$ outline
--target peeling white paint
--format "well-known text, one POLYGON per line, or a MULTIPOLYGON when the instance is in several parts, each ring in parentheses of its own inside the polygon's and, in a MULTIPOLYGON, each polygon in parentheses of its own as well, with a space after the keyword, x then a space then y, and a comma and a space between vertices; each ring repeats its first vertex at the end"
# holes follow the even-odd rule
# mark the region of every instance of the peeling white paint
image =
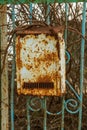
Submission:
POLYGON ((46 34, 31 35, 26 35, 26 36, 22 38, 20 36, 19 41, 17 37, 16 47, 16 52, 18 52, 16 59, 18 74, 17 72, 17 77, 18 91, 20 87, 20 93, 38 95, 53 95, 57 96, 60 95, 65 92, 65 44, 61 34, 60 32, 58 35, 58 37, 61 37, 61 41, 60 39, 59 42, 60 49, 61 50, 57 50, 58 39, 55 38, 55 36, 46 35, 46 34), (26 92, 25 89, 23 92, 23 86, 24 82, 30 83, 50 82, 48 83, 53 82, 54 84, 53 92, 47 90, 43 90, 43 92, 41 89, 37 90, 34 87, 33 90, 29 90, 29 88, 26 92), (61 58, 59 59, 58 55, 58 51, 59 51, 60 55, 61 58), (22 46, 19 48, 20 44, 22 46), (60 87, 60 83, 61 81, 61 85, 60 87), (18 50, 19 49, 21 50, 18 50), (19 64, 20 63, 22 64, 19 64), (36 92, 37 91, 39 92, 36 92))

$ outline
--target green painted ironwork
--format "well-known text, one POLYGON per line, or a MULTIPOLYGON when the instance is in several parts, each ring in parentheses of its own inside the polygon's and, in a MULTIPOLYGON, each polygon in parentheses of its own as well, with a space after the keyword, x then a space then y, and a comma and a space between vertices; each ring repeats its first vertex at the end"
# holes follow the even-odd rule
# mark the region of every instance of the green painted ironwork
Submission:
MULTIPOLYGON (((80 105, 79 118, 79 123, 78 130, 81 130, 82 120, 82 109, 83 95, 83 89, 84 75, 84 55, 85 51, 84 53, 85 47, 85 40, 86 39, 82 38, 81 45, 81 57, 80 70, 80 105)), ((85 37, 86 29, 86 2, 84 2, 83 5, 83 11, 82 24, 82 36, 85 37)))
MULTIPOLYGON (((55 2, 61 2, 59 3, 66 2, 83 2, 83 12, 82 29, 82 34, 81 49, 81 56, 80 73, 80 94, 78 94, 72 85, 66 79, 66 84, 74 94, 77 99, 77 100, 70 98, 72 99, 67 99, 66 101, 64 96, 63 96, 61 101, 62 103, 62 107, 60 111, 58 110, 57 112, 53 113, 47 110, 47 97, 45 97, 41 99, 37 97, 36 97, 32 99, 30 98, 32 97, 28 97, 27 100, 27 130, 30 130, 31 128, 30 119, 31 121, 31 114, 30 116, 31 111, 34 112, 39 112, 42 108, 43 110, 44 116, 43 125, 43 129, 46 130, 47 130, 47 115, 54 116, 62 115, 61 116, 61 130, 64 130, 64 119, 65 109, 68 113, 73 114, 79 114, 79 117, 78 130, 81 130, 82 114, 82 109, 83 89, 84 70, 84 51, 85 41, 83 37, 85 36, 85 31, 86 15, 86 1, 82 0, 50 0, 36 0, 32 2, 42 2, 46 3, 55 2), (34 107, 34 104, 35 100, 37 100, 41 103, 40 108, 34 109, 31 105, 32 103, 34 107), (73 110, 75 111, 70 110, 69 106, 75 109, 73 110)), ((14 85, 15 69, 15 45, 13 45, 14 51, 13 64, 12 69, 12 73, 11 90, 11 130, 12 130, 16 129, 14 127, 14 85)), ((32 24, 32 4, 30 0, 21 0, 21 2, 19 2, 16 0, 0 0, 0 3, 3 4, 11 3, 15 4, 20 3, 30 3, 30 7, 29 9, 31 16, 29 17, 30 19, 30 24, 32 24)), ((67 22, 68 8, 68 4, 65 4, 66 20, 66 24, 65 37, 66 45, 67 43, 67 22)), ((50 24, 50 19, 49 15, 50 9, 48 5, 47 11, 47 15, 48 15, 46 23, 50 24)), ((67 59, 66 64, 68 64, 71 58, 68 52, 69 51, 66 51, 67 59)), ((15 18, 14 5, 13 7, 12 18, 14 24, 15 18)), ((13 23, 13 27, 14 29, 14 25, 13 23)))
MULTIPOLYGON (((60 115, 61 115, 62 119, 61 120, 61 130, 64 130, 64 117, 65 109, 68 113, 73 114, 79 114, 79 119, 78 128, 76 129, 81 130, 82 124, 82 105, 83 93, 82 95, 83 91, 83 86, 84 70, 84 49, 85 41, 83 37, 85 36, 85 30, 86 14, 86 2, 84 2, 83 5, 83 13, 82 20, 83 18, 82 23, 82 36, 83 34, 81 45, 81 62, 80 67, 81 65, 80 70, 80 94, 78 94, 74 88, 67 79, 66 82, 66 84, 74 94, 77 99, 76 101, 74 98, 72 98, 65 100, 65 98, 63 95, 62 100, 62 106, 61 110, 55 113, 53 113, 47 110, 47 104, 46 97, 43 99, 37 99, 41 101, 39 102, 44 105, 40 105, 43 107, 39 107, 41 108, 35 110, 36 109, 34 109, 29 105, 31 105, 28 101, 28 105, 27 109, 29 112, 29 113, 26 114, 29 114, 31 112, 29 111, 34 111, 32 112, 38 111, 39 113, 40 109, 43 109, 44 110, 44 114, 43 129, 46 130, 47 130, 47 115, 53 116, 60 115), (71 106, 73 109, 72 111, 70 108, 71 106)), ((66 45, 67 43, 67 26, 68 22, 67 24, 68 18, 67 20, 68 14, 68 4, 65 4, 66 20, 66 24, 65 37, 66 45)), ((70 58, 70 55, 68 51, 66 51, 67 59, 66 64, 68 64, 70 60, 71 56, 70 58)), ((32 129, 30 127, 30 115, 26 115, 28 116, 29 125, 28 123, 28 130, 32 129)), ((50 23, 49 19, 51 18, 49 17, 47 17, 47 21, 48 25, 50 23)), ((34 107, 34 103, 33 105, 34 102, 32 101, 36 99, 34 98, 35 99, 31 99, 31 102, 34 107)), ((50 10, 50 8, 46 8, 48 9, 47 12, 47 14, 50 10)))
MULTIPOLYGON (((33 2, 33 3, 54 3, 55 1, 56 3, 68 3, 68 2, 84 2, 85 0, 0 0, 0 4, 21 4, 21 3, 26 3, 26 4, 29 4, 29 3, 33 2)), ((87 1, 87 0, 86 1, 87 1)))
MULTIPOLYGON (((14 91, 15 83, 14 79, 15 77, 15 34, 13 37, 13 53, 12 66, 12 72, 11 85, 11 96, 10 100, 11 108, 11 130, 14 130, 14 91)), ((16 6, 12 5, 12 18, 13 26, 13 30, 15 27, 15 7, 16 6)))

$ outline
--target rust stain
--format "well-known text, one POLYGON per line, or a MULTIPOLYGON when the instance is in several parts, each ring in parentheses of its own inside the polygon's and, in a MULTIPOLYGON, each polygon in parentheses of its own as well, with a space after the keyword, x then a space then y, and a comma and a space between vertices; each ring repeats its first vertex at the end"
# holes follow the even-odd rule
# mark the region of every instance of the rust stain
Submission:
POLYGON ((49 75, 45 75, 47 76, 39 76, 37 80, 37 82, 51 82, 52 81, 52 77, 49 75))
POLYGON ((16 32, 17 35, 21 35, 19 34, 23 35, 26 34, 24 35, 33 34, 43 34, 41 33, 46 34, 54 35, 53 34, 53 33, 57 34, 58 32, 63 33, 64 29, 63 25, 62 27, 56 26, 58 27, 48 26, 43 26, 45 27, 41 26, 36 26, 38 25, 34 26, 30 25, 32 26, 29 26, 26 30, 26 28, 23 30, 21 30, 21 29, 16 32))
POLYGON ((65 89, 66 88, 61 88, 60 84, 61 80, 61 74, 60 59, 58 53, 60 53, 60 50, 57 49, 58 43, 61 44, 61 41, 63 44, 62 33, 62 29, 58 28, 52 28, 48 27, 50 28, 35 28, 37 29, 33 28, 29 30, 22 31, 17 32, 17 34, 29 34, 24 36, 24 37, 20 35, 17 37, 16 44, 16 56, 17 74, 17 88, 18 94, 23 94, 45 96, 45 95, 50 96, 58 96, 64 93, 65 89), (36 89, 38 88, 27 89, 23 88, 23 86, 24 82, 28 83, 33 82, 33 83, 40 82, 53 82, 54 84, 54 88, 48 88, 50 89, 44 88, 46 89, 40 88, 36 89), (52 36, 52 31, 58 35, 59 37, 59 39, 56 38, 54 34, 52 36), (63 91, 60 90, 63 89, 63 91))
POLYGON ((44 96, 60 96, 65 93, 61 93, 61 90, 58 90, 57 92, 53 89, 49 89, 49 90, 45 88, 46 89, 31 89, 30 91, 26 89, 22 89, 22 87, 20 91, 19 89, 18 92, 19 94, 32 95, 37 96, 35 95, 44 96))
POLYGON ((21 45, 20 40, 20 36, 18 36, 17 40, 16 44, 17 42, 16 47, 16 53, 17 57, 16 55, 16 61, 18 69, 20 69, 22 66, 22 62, 20 58, 20 51, 22 46, 21 45))

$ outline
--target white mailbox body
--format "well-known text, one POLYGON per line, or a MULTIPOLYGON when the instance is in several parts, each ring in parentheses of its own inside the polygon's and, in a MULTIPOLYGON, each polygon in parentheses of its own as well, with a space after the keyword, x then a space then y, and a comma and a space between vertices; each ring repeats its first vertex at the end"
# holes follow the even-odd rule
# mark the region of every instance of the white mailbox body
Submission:
POLYGON ((63 31, 57 27, 57 29, 56 33, 55 30, 56 28, 53 28, 53 31, 46 27, 33 27, 28 30, 21 31, 17 32, 16 45, 16 65, 17 83, 17 90, 19 94, 45 96, 59 96, 65 93, 65 88, 66 90, 65 83, 65 45, 63 37, 63 31))

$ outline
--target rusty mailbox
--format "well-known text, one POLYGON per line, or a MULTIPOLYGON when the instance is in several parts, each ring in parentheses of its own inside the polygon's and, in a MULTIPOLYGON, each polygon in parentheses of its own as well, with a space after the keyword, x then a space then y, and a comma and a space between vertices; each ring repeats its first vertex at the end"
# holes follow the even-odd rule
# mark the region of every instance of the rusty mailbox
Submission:
POLYGON ((23 30, 17 31, 16 45, 16 65, 17 83, 17 90, 19 94, 45 96, 59 96, 65 93, 65 45, 63 37, 63 28, 59 27, 40 26, 29 26, 27 29, 23 30))

